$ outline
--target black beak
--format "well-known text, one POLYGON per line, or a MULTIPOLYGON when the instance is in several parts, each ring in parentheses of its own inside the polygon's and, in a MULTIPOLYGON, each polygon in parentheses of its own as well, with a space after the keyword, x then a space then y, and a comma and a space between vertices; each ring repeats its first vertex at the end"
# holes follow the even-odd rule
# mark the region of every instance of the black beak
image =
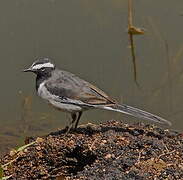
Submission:
POLYGON ((24 69, 23 72, 32 72, 32 69, 30 68, 26 69, 24 69))

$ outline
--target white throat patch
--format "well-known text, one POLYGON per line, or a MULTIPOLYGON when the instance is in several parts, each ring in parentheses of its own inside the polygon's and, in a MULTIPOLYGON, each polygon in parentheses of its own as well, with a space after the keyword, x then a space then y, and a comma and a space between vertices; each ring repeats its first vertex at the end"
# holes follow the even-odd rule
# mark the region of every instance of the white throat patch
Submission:
POLYGON ((47 63, 34 65, 32 67, 33 70, 37 70, 43 68, 48 68, 46 67, 50 68, 48 67, 53 68, 54 68, 54 65, 51 63, 49 62, 47 63))

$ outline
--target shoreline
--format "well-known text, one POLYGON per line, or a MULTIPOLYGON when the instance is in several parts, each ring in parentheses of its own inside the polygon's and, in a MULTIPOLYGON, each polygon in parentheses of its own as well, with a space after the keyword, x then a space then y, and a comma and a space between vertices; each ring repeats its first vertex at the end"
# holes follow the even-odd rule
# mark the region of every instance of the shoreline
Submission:
POLYGON ((116 179, 152 179, 156 177, 158 179, 166 178, 171 179, 181 179, 183 176, 183 134, 178 132, 165 129, 152 125, 145 125, 141 123, 130 125, 117 121, 109 121, 98 125, 92 124, 81 125, 76 131, 71 130, 66 136, 65 133, 66 129, 51 133, 45 136, 39 137, 31 137, 26 139, 26 145, 18 150, 11 151, 10 153, 2 157, 0 161, 1 166, 7 164, 7 166, 3 166, 3 176, 5 177, 9 176, 9 179, 76 179, 111 179, 112 177, 116 179))

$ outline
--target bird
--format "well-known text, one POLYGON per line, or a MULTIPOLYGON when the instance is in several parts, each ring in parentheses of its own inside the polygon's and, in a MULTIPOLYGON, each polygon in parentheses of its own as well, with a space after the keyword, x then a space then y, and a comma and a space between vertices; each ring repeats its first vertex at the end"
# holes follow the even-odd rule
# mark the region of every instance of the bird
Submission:
POLYGON ((97 87, 92 84, 69 72, 64 70, 60 70, 53 62, 52 59, 45 57, 40 57, 35 60, 29 68, 22 70, 25 72, 32 72, 36 74, 36 89, 37 95, 43 99, 57 109, 71 114, 72 121, 70 123, 69 127, 76 129, 78 126, 79 121, 83 112, 88 110, 95 109, 100 109, 119 112, 138 118, 144 119, 171 126, 171 122, 161 117, 145 111, 128 105, 119 103, 97 87))

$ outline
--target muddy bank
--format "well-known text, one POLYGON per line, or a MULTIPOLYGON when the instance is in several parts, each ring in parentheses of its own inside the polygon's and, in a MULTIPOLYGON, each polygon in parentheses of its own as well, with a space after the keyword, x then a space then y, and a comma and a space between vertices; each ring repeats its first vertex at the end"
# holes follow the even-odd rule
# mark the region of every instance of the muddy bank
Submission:
POLYGON ((28 138, 27 143, 33 142, 33 144, 18 151, 11 151, 11 153, 3 157, 0 161, 1 165, 8 164, 3 167, 3 176, 12 176, 8 179, 68 179, 116 179, 125 179, 123 180, 136 179, 140 180, 143 179, 181 179, 183 176, 183 134, 176 132, 162 129, 152 125, 137 124, 135 125, 129 125, 114 121, 110 121, 99 125, 93 125, 91 124, 82 126, 75 131, 71 131, 68 135, 64 135, 65 130, 54 132, 46 136, 37 138, 28 138))

